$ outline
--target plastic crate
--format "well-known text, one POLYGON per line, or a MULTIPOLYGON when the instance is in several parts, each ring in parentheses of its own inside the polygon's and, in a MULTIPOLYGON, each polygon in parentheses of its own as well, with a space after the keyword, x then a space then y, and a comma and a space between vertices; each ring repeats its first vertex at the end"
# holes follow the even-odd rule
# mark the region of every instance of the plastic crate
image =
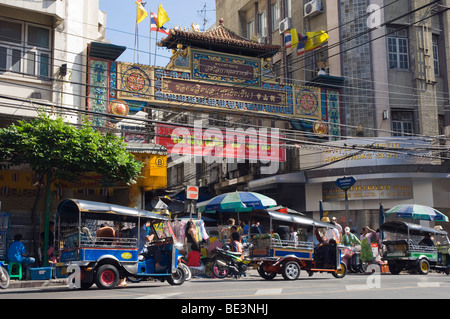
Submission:
POLYGON ((50 280, 52 277, 52 268, 50 267, 43 267, 39 268, 29 268, 31 280, 50 280))

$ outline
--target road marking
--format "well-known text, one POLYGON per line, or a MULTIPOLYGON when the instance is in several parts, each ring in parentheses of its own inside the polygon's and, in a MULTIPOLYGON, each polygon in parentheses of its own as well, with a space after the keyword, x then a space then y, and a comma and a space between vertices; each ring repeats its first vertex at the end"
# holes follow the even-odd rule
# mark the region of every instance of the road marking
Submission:
POLYGON ((147 295, 136 298, 138 299, 167 299, 180 294, 181 293, 169 293, 165 294, 161 294, 147 295))
POLYGON ((261 289, 256 291, 255 295, 277 295, 281 294, 283 289, 281 288, 276 288, 272 289, 261 289))
POLYGON ((440 283, 436 282, 420 282, 416 284, 419 286, 417 287, 425 288, 440 287, 440 283))
POLYGON ((346 290, 350 291, 357 290, 366 290, 371 289, 367 286, 369 285, 346 285, 346 290))

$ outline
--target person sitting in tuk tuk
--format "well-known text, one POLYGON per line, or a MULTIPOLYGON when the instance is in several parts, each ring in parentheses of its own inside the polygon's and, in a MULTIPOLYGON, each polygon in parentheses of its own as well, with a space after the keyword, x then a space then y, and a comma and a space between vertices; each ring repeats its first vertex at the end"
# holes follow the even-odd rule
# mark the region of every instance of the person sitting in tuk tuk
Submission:
POLYGON ((103 242, 110 245, 113 241, 115 237, 115 232, 114 228, 110 227, 111 226, 106 226, 102 224, 98 230, 97 229, 96 235, 97 239, 99 242, 103 242))
POLYGON ((434 246, 434 243, 432 239, 431 240, 431 235, 430 233, 426 233, 424 236, 424 238, 419 242, 419 246, 427 246, 431 247, 434 246))
MULTIPOLYGON (((151 245, 155 238, 155 234, 152 233, 150 221, 146 221, 139 233, 139 245, 138 250, 139 256, 145 260, 152 256, 155 262, 155 270, 158 271, 164 270, 166 268, 159 263, 162 261, 162 253, 159 245, 151 245)), ((137 237, 137 227, 135 227, 133 233, 134 237, 137 237)))

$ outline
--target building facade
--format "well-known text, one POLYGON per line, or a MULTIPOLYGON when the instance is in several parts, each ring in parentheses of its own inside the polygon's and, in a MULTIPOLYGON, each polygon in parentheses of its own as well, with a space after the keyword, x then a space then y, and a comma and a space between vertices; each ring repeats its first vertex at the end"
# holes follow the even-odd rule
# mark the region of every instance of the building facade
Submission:
MULTIPOLYGON (((437 207, 448 215, 450 211, 449 174, 447 147, 449 121, 448 114, 448 67, 447 62, 449 37, 447 1, 368 1, 328 0, 297 1, 285 0, 238 1, 216 0, 217 19, 223 18, 233 31, 250 39, 279 45, 284 48, 272 59, 278 70, 277 81, 330 88, 338 87, 340 116, 335 126, 339 128, 340 136, 329 136, 317 144, 301 142, 298 154, 286 160, 296 163, 298 181, 294 181, 286 175, 278 175, 250 181, 247 188, 272 195, 284 204, 319 217, 320 205, 331 216, 337 216, 341 223, 360 229, 367 224, 378 228, 380 204, 386 209, 400 203, 415 203, 437 207), (299 55, 298 48, 286 47, 283 31, 295 28, 299 34, 310 32, 326 31, 329 37, 326 45, 299 55), (344 193, 335 183, 337 179, 346 176, 354 176, 357 183, 349 190, 348 215, 345 206, 344 193), (286 193, 299 199, 294 203, 283 200, 286 193)), ((300 131, 306 128, 291 121, 290 130, 300 131)), ((327 121, 329 129, 333 126, 327 121)))
MULTIPOLYGON (((78 111, 86 108, 86 66, 88 42, 105 40, 106 13, 100 11, 98 1, 87 0, 73 1, 50 1, 46 0, 36 1, 4 0, 0 4, 0 127, 6 127, 19 120, 25 120, 36 117, 41 110, 63 116, 68 121, 75 124, 82 123, 78 111)), ((36 192, 35 178, 32 171, 26 167, 16 167, 9 170, 0 171, 0 185, 2 190, 0 194, 1 210, 10 213, 10 224, 9 239, 13 240, 15 233, 22 233, 28 252, 33 252, 33 226, 37 227, 36 231, 43 230, 43 216, 45 201, 41 199, 37 211, 43 215, 34 222, 30 212, 35 200, 36 192)), ((56 188, 52 190, 52 209, 53 213, 61 195, 56 188)), ((98 194, 97 198, 104 197, 98 194)))

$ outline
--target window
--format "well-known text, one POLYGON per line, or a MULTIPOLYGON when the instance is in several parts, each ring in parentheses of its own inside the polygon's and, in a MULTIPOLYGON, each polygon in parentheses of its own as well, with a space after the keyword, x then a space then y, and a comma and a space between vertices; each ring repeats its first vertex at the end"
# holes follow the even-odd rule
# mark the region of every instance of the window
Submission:
POLYGON ((397 32, 395 28, 386 28, 389 35, 387 38, 388 48, 388 55, 389 69, 409 70, 408 36, 406 30, 397 30, 397 32))
POLYGON ((292 11, 291 0, 284 0, 285 7, 286 17, 291 18, 292 18, 292 11))
POLYGON ((278 29, 279 28, 280 18, 280 1, 276 1, 275 3, 271 5, 271 18, 272 28, 272 32, 278 29))
POLYGON ((260 31, 259 29, 259 35, 262 37, 266 37, 267 35, 267 15, 265 10, 263 13, 258 14, 259 24, 260 31))
POLYGON ((255 33, 255 24, 254 20, 251 20, 251 21, 247 23, 247 38, 250 39, 251 39, 252 35, 256 34, 255 33))
POLYGON ((401 136, 413 134, 413 129, 412 112, 406 111, 393 111, 391 112, 392 118, 392 131, 393 131, 392 135, 395 136, 401 136))
POLYGON ((438 43, 433 38, 433 45, 432 43, 433 51, 433 57, 434 73, 435 75, 439 75, 439 60, 438 47, 438 43))
POLYGON ((45 78, 50 76, 51 44, 51 29, 45 28, 25 23, 20 23, 3 20, 0 20, 0 72, 9 72, 32 76, 43 77, 45 78))

